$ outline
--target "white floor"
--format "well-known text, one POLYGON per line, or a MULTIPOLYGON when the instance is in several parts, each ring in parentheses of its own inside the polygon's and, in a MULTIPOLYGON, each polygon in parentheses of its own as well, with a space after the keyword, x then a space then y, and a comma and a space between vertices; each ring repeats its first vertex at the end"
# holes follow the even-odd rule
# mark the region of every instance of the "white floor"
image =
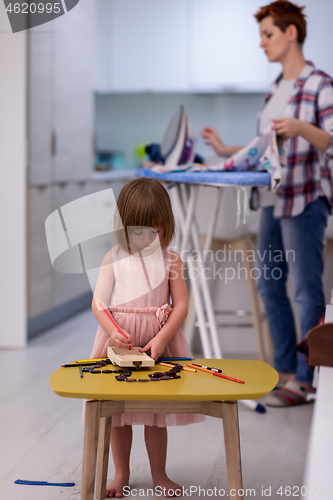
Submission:
MULTIPOLYGON (((89 357, 96 328, 96 322, 89 310, 30 342, 26 351, 0 351, 0 375, 2 382, 0 390, 0 500, 28 500, 79 499, 80 495, 83 430, 81 423, 81 401, 57 397, 50 388, 48 381, 52 372, 65 362, 89 357), (56 482, 74 481, 76 485, 71 488, 40 486, 25 486, 13 484, 16 479, 38 480, 56 482)), ((267 409, 267 414, 259 414, 240 404, 239 408, 244 489, 255 489, 255 493, 244 495, 244 499, 250 497, 263 498, 262 489, 272 488, 265 495, 277 499, 286 497, 276 494, 280 486, 300 487, 302 484, 313 405, 286 409, 267 409)), ((206 496, 212 494, 208 489, 217 487, 215 498, 219 498, 218 490, 227 490, 227 479, 221 420, 208 417, 204 423, 191 426, 169 428, 168 474, 172 479, 188 488, 192 486, 191 498, 195 499, 204 497, 204 492, 195 491, 194 487, 206 489, 206 496)), ((143 430, 139 427, 135 429, 131 463, 132 472, 130 486, 138 489, 137 496, 132 495, 126 498, 138 498, 141 489, 152 488, 147 457, 143 442, 143 430)), ((109 479, 113 476, 112 459, 109 468, 109 479)), ((148 498, 154 498, 149 491, 148 498)))

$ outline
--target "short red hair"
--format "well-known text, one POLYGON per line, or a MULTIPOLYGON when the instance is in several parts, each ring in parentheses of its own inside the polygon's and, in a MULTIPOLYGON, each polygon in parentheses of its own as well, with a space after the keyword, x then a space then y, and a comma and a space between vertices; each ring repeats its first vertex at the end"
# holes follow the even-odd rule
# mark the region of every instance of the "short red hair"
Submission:
POLYGON ((302 10, 306 7, 301 7, 286 0, 278 0, 266 6, 261 7, 259 11, 254 16, 258 22, 267 17, 272 16, 274 25, 278 27, 284 33, 289 25, 295 25, 298 34, 297 39, 298 43, 303 44, 306 37, 306 22, 305 15, 302 10))

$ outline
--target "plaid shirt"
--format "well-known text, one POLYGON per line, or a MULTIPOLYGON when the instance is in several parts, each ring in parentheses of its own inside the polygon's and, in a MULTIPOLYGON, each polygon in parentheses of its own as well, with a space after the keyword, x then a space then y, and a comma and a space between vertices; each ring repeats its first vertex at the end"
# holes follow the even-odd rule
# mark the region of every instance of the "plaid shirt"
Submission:
MULTIPOLYGON (((323 153, 319 151, 307 141, 299 136, 285 141, 283 147, 287 148, 288 154, 287 166, 282 166, 282 182, 276 193, 274 213, 274 217, 293 217, 302 213, 307 204, 322 196, 326 196, 330 206, 333 207, 333 187, 331 171, 333 167, 333 79, 323 72, 316 69, 309 61, 295 83, 295 89, 286 109, 284 116, 296 118, 316 126, 330 133, 331 139, 329 148, 323 153)), ((265 97, 264 104, 258 118, 258 131, 262 112, 265 106, 277 89, 282 77, 282 73, 271 86, 265 97)))

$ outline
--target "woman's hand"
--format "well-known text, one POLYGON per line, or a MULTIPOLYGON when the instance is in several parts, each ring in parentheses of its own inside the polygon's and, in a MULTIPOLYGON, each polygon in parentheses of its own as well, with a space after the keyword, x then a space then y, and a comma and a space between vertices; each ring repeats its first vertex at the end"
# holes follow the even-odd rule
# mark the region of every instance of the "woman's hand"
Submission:
POLYGON ((112 346, 115 346, 122 349, 126 349, 131 350, 132 348, 132 342, 131 335, 126 331, 122 329, 123 333, 125 334, 127 338, 124 337, 118 330, 114 329, 111 334, 110 337, 112 342, 112 346))
POLYGON ((211 146, 217 156, 225 157, 229 157, 237 152, 242 149, 242 146, 228 146, 223 143, 219 136, 214 128, 206 127, 201 131, 201 135, 207 145, 211 146))
POLYGON ((148 343, 144 348, 140 349, 139 348, 139 352, 146 352, 150 349, 151 352, 150 357, 157 361, 158 358, 161 357, 164 351, 165 347, 165 343, 160 339, 158 335, 155 337, 150 341, 148 343))
POLYGON ((215 129, 210 127, 206 127, 201 131, 201 135, 204 140, 205 140, 205 144, 211 146, 214 150, 215 153, 219 156, 224 156, 225 147, 226 147, 224 143, 223 143, 215 129))
POLYGON ((293 118, 283 118, 278 120, 274 119, 272 120, 275 126, 276 134, 280 136, 284 139, 289 139, 301 135, 301 120, 293 118))
POLYGON ((273 120, 275 127, 277 135, 281 135, 283 139, 288 139, 292 138, 296 136, 300 136, 321 152, 326 152, 329 147, 332 140, 330 133, 322 129, 307 122, 293 118, 284 118, 277 120, 273 120))

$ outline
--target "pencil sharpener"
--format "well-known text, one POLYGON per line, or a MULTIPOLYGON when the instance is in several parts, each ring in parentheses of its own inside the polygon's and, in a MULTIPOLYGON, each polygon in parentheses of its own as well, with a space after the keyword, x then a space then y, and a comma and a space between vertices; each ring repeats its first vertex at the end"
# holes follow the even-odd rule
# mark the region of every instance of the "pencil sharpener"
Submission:
POLYGON ((155 365, 154 359, 149 356, 145 353, 138 352, 141 347, 135 347, 131 350, 126 349, 122 349, 114 346, 115 347, 108 347, 107 354, 112 363, 121 367, 133 367, 136 369, 140 369, 140 367, 149 367, 155 365))

